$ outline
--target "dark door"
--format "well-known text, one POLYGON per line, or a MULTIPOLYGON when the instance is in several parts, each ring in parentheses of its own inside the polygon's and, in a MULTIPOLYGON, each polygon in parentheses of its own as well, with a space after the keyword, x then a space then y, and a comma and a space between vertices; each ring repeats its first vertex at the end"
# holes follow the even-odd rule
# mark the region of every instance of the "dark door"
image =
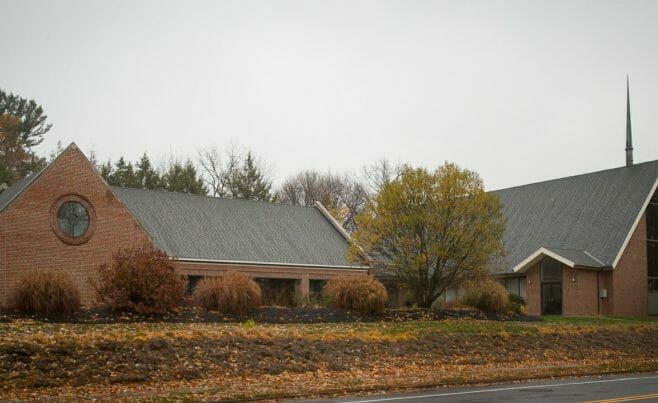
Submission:
POLYGON ((542 283, 542 315, 562 315, 562 284, 558 282, 552 282, 550 283, 542 283))

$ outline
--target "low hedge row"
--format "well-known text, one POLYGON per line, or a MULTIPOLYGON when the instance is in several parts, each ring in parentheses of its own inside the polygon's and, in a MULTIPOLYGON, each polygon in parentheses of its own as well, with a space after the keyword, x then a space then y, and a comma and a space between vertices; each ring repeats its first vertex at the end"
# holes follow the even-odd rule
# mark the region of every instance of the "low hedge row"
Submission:
MULTIPOLYGON (((113 256, 112 262, 99 267, 97 281, 93 283, 98 303, 110 308, 142 314, 158 314, 170 312, 186 302, 185 292, 186 282, 180 273, 177 264, 164 252, 148 245, 121 250, 113 256)), ((44 316, 65 315, 75 312, 80 307, 80 293, 75 281, 65 272, 36 270, 26 273, 21 277, 10 298, 10 305, 22 312, 44 316)), ((203 279, 197 286, 189 301, 208 310, 215 310, 229 314, 242 315, 260 307, 262 294, 260 286, 252 279, 241 273, 227 272, 223 276, 203 279)), ((356 311, 362 314, 377 314, 383 311, 389 299, 385 287, 371 276, 346 276, 328 281, 324 287, 322 300, 328 305, 335 308, 356 311)), ((509 294, 495 279, 487 279, 467 286, 459 303, 490 313, 511 312, 519 314, 525 313, 525 303, 522 298, 509 294)))

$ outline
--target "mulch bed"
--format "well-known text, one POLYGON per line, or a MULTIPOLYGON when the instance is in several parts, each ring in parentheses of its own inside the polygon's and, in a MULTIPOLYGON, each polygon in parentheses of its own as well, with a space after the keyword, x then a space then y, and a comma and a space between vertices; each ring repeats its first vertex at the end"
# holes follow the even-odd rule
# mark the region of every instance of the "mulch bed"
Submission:
POLYGON ((461 309, 449 310, 432 310, 415 308, 397 309, 387 309, 384 313, 376 315, 363 315, 353 311, 348 311, 326 308, 312 308, 262 307, 251 313, 243 316, 234 316, 192 307, 181 308, 175 312, 161 315, 140 315, 94 307, 92 308, 83 308, 71 316, 51 318, 42 318, 23 314, 17 311, 9 310, 0 310, 0 322, 12 322, 17 319, 33 319, 46 322, 91 324, 114 323, 160 322, 173 323, 232 323, 252 320, 257 323, 270 323, 274 324, 295 323, 345 323, 368 322, 397 322, 423 320, 468 319, 514 321, 534 321, 539 320, 534 317, 500 314, 486 314, 478 310, 461 309))

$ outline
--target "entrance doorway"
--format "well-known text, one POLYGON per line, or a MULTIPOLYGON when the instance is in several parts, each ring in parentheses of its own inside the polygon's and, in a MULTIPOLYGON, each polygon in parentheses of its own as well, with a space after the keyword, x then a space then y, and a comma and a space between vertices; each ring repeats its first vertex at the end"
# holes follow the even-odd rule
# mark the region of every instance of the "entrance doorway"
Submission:
POLYGON ((542 315, 562 315, 562 283, 542 283, 542 315))
POLYGON ((562 291, 562 263, 549 257, 545 257, 540 263, 541 291, 541 298, 542 304, 541 309, 542 315, 562 315, 563 310, 562 291))

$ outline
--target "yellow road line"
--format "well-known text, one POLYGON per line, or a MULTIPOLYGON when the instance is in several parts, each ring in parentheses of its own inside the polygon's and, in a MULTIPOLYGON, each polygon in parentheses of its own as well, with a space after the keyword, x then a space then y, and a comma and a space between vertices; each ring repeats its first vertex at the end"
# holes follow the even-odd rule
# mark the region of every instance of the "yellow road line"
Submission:
POLYGON ((658 392, 653 394, 641 395, 633 396, 621 397, 609 399, 599 400, 584 401, 583 403, 611 403, 624 402, 641 400, 658 399, 658 392))

